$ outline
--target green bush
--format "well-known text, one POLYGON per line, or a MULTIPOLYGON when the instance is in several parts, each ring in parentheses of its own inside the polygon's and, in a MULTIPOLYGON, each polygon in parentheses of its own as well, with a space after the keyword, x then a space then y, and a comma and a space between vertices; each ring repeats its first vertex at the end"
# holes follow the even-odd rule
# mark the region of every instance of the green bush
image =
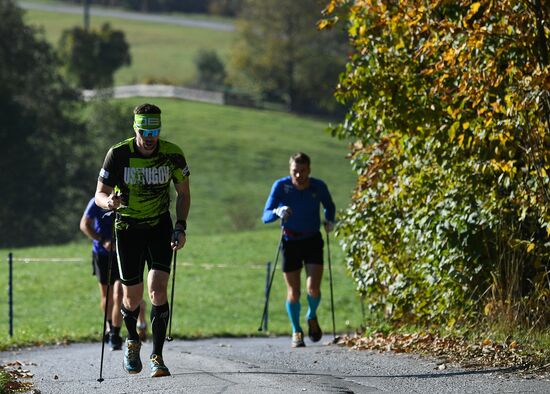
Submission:
POLYGON ((396 322, 454 325, 457 321, 506 309, 510 317, 543 325, 548 324, 550 237, 550 153, 548 85, 550 70, 542 55, 548 52, 548 29, 536 29, 548 16, 543 9, 529 8, 524 3, 512 0, 495 3, 489 1, 452 3, 431 1, 418 8, 415 2, 365 1, 363 7, 348 6, 349 2, 333 0, 326 9, 327 17, 320 25, 326 28, 339 18, 349 22, 349 35, 355 50, 339 83, 338 100, 351 106, 345 121, 332 131, 336 136, 357 138, 350 157, 359 177, 353 199, 338 230, 359 290, 365 295, 372 308, 385 311, 396 322), (537 301, 538 308, 532 309, 521 307, 524 298, 537 301))

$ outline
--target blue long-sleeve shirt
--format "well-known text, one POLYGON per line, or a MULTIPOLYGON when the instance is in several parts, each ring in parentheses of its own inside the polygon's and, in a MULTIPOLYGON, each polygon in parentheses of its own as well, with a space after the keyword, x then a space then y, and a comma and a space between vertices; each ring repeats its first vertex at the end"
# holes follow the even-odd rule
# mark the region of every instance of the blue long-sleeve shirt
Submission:
POLYGON ((102 246, 102 240, 107 240, 111 239, 112 233, 112 219, 114 215, 107 214, 109 211, 100 207, 95 204, 95 198, 91 198, 85 210, 84 215, 94 221, 94 230, 101 235, 101 241, 93 240, 93 244, 92 248, 93 252, 104 255, 108 254, 108 251, 102 246))
POLYGON ((300 238, 307 234, 311 235, 319 231, 321 223, 320 216, 320 206, 322 203, 324 210, 324 218, 328 221, 334 222, 335 218, 335 206, 327 186, 322 180, 310 177, 310 186, 303 190, 298 190, 292 183, 291 177, 288 176, 275 181, 272 187, 271 192, 266 202, 262 217, 263 223, 270 223, 280 218, 274 213, 274 209, 283 206, 291 207, 292 213, 283 224, 284 230, 291 230, 286 233, 285 238, 300 238), (293 233, 297 236, 288 235, 293 233))

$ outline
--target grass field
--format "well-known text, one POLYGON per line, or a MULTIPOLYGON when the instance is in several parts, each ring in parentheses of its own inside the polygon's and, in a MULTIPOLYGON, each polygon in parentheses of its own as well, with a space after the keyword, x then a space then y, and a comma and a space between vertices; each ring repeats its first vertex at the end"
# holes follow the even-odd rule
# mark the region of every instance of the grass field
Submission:
MULTIPOLYGON (((200 49, 215 50, 223 60, 227 60, 236 33, 147 22, 141 22, 110 17, 92 16, 91 21, 91 28, 98 28, 104 23, 108 22, 113 29, 123 31, 130 46, 132 61, 130 66, 121 68, 115 75, 115 85, 122 85, 140 83, 147 81, 155 81, 177 85, 184 85, 195 77, 195 68, 194 59, 200 49)), ((45 37, 55 48, 63 30, 82 25, 83 21, 83 15, 57 13, 34 10, 26 10, 25 15, 25 22, 43 29, 45 37)))
MULTIPOLYGON (((294 152, 304 150, 312 157, 312 175, 326 180, 339 210, 346 206, 353 186, 354 176, 345 157, 347 150, 346 144, 327 135, 325 122, 289 114, 188 102, 179 100, 134 98, 121 101, 128 109, 146 100, 157 104, 163 109, 163 137, 180 145, 185 153, 191 169, 192 208, 189 218, 188 244, 179 255, 175 303, 174 335, 182 337, 225 335, 256 335, 262 312, 267 260, 273 261, 280 233, 277 224, 264 225, 259 218, 274 179, 288 174, 288 158, 294 152)), ((6 291, 0 300, 5 307, 0 309, 0 347, 5 348, 14 344, 67 340, 88 340, 98 338, 103 318, 99 309, 96 279, 91 276, 90 245, 82 234, 81 241, 67 245, 38 247, 12 250, 16 259, 14 271, 14 338, 8 338, 8 313, 6 291), (26 258, 47 259, 43 261, 20 261, 26 258), (73 261, 46 261, 69 258, 73 261)), ((342 253, 336 241, 331 241, 337 332, 352 331, 361 324, 361 307, 354 291, 354 284, 346 274, 342 253)), ((285 291, 279 263, 272 291, 269 326, 270 334, 289 334, 289 325, 284 308, 285 291)), ((320 322, 327 332, 331 332, 329 279, 327 269, 322 289, 323 297, 320 312, 320 322)), ((0 286, 7 289, 7 269, 0 277, 0 286)), ((95 160, 99 171, 105 152, 99 152, 95 160)), ((4 264, 9 251, 1 250, 0 257, 4 264)), ((95 189, 95 179, 90 179, 90 197, 95 189)), ((78 223, 74 223, 75 232, 79 232, 78 223)))
MULTIPOLYGON (((189 236, 187 245, 178 255, 178 263, 172 332, 174 336, 187 338, 196 337, 232 335, 244 336, 257 335, 263 309, 267 259, 273 261, 279 235, 279 231, 256 231, 212 236, 189 236)), ((14 338, 8 336, 8 309, 6 303, 0 321, 0 348, 4 349, 14 344, 49 343, 67 340, 72 341, 98 340, 103 317, 98 305, 98 292, 95 278, 91 276, 90 247, 86 241, 62 246, 32 248, 14 251, 14 328, 14 338), (77 261, 21 261, 22 258, 61 258, 81 259, 77 261)), ((352 284, 345 274, 339 249, 333 245, 333 273, 336 326, 338 332, 349 332, 361 324, 361 304, 354 294, 352 284)), ((289 324, 284 307, 285 291, 279 261, 270 299, 269 334, 289 334, 289 324)), ((328 269, 322 286, 323 298, 319 311, 320 322, 326 333, 332 331, 328 269)), ((1 275, 0 282, 1 288, 7 288, 7 275, 1 275)), ((2 251, 4 268, 6 252, 2 251)), ((303 317, 307 306, 302 306, 303 317)))

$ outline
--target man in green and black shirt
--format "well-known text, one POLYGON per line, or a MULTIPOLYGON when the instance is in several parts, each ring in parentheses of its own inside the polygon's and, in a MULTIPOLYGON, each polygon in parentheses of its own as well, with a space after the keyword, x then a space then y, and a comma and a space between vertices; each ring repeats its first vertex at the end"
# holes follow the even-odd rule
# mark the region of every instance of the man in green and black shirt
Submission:
POLYGON ((137 319, 144 287, 143 274, 146 261, 148 266, 147 282, 151 304, 151 324, 153 340, 153 349, 150 359, 151 377, 171 375, 162 358, 162 350, 165 339, 169 315, 167 291, 172 253, 184 246, 186 239, 186 221, 190 206, 189 168, 182 151, 178 146, 159 138, 161 127, 161 110, 153 104, 142 104, 134 109, 134 125, 135 136, 112 146, 108 152, 99 175, 95 199, 97 205, 105 209, 117 210, 117 218, 115 223, 116 245, 120 275, 124 293, 121 308, 128 334, 124 359, 124 368, 131 374, 140 372, 142 368, 139 352, 141 345, 136 328, 137 319), (173 227, 169 209, 170 202, 169 191, 172 181, 177 192, 176 205, 176 225, 173 227))

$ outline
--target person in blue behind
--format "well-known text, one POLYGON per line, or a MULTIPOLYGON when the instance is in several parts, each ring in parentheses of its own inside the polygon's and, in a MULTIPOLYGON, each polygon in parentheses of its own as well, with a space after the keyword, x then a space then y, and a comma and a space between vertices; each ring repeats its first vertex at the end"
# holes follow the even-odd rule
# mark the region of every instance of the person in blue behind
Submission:
MULTIPOLYGON (((87 205, 80 222, 80 228, 82 232, 92 240, 92 265, 93 269, 92 273, 97 276, 100 291, 101 307, 104 313, 107 304, 107 315, 108 331, 105 335, 104 340, 110 344, 112 350, 121 350, 122 346, 122 339, 120 335, 120 331, 122 323, 122 315, 120 311, 122 298, 122 285, 120 281, 115 245, 111 240, 113 216, 106 213, 110 212, 99 207, 95 203, 95 199, 93 196, 87 205), (106 296, 108 280, 109 256, 109 250, 112 254, 112 267, 110 284, 111 288, 109 292, 109 300, 106 304, 106 296)), ((146 339, 145 303, 142 300, 142 307, 138 321, 138 331, 142 341, 146 339)))
POLYGON ((321 299, 320 289, 323 271, 323 248, 324 244, 320 230, 321 223, 320 216, 320 204, 324 209, 324 227, 327 232, 333 231, 335 216, 335 206, 327 186, 322 180, 310 177, 310 158, 304 153, 299 152, 290 157, 290 175, 275 181, 265 205, 262 218, 264 223, 270 223, 280 218, 282 222, 282 254, 283 258, 282 269, 287 287, 286 309, 292 326, 292 347, 305 347, 303 331, 300 322, 301 269, 305 264, 307 279, 306 283, 308 308, 306 317, 309 331, 308 336, 314 343, 322 338, 322 331, 319 325, 316 312, 321 299))
POLYGON ((112 350, 122 350, 122 339, 120 335, 120 331, 122 323, 122 315, 120 311, 120 307, 122 298, 122 289, 116 259, 115 245, 112 241, 112 225, 113 219, 111 214, 106 215, 107 211, 97 206, 93 197, 89 202, 80 221, 80 230, 91 239, 93 243, 92 248, 92 254, 93 274, 97 276, 101 295, 101 307, 104 312, 107 303, 107 311, 108 333, 105 340, 109 342, 112 350), (111 254, 112 264, 110 283, 109 282, 109 254, 111 254), (108 303, 106 297, 108 282, 112 287, 109 293, 109 298, 108 303))

